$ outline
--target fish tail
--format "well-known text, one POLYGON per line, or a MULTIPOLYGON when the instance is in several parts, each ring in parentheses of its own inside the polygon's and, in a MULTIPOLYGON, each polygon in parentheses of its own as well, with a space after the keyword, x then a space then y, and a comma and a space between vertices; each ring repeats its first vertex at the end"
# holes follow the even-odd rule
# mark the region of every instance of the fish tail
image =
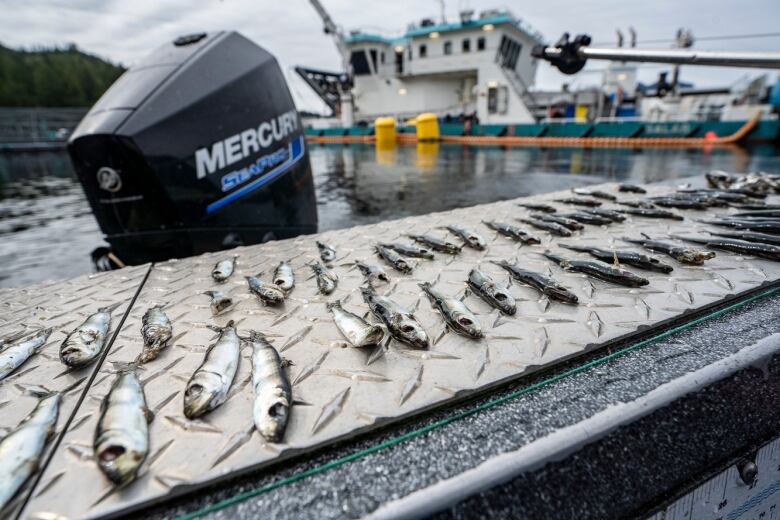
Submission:
POLYGON ((341 301, 339 300, 334 300, 336 301, 326 303, 326 308, 329 310, 336 308, 341 308, 342 306, 341 301))
POLYGON ((143 355, 143 351, 134 361, 130 362, 111 362, 112 367, 116 373, 121 373, 132 372, 137 370, 138 366, 141 362, 143 355))
POLYGON ((98 311, 99 312, 111 313, 124 303, 125 302, 118 302, 111 305, 104 307, 99 308, 98 311))

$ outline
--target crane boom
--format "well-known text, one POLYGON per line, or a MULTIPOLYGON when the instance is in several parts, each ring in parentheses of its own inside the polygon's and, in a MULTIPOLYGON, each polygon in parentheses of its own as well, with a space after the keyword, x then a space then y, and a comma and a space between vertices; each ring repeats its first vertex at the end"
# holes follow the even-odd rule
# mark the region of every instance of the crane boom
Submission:
POLYGON ((339 27, 335 23, 319 0, 310 0, 310 2, 322 20, 324 28, 324 32, 332 37, 342 60, 342 66, 349 74, 349 51, 346 44, 343 33, 339 27))

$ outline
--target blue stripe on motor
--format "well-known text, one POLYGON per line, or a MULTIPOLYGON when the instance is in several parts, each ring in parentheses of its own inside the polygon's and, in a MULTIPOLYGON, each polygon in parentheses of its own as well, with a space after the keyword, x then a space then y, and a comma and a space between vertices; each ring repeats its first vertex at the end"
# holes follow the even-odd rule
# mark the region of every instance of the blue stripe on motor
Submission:
POLYGON ((207 214, 210 214, 243 197, 255 190, 268 184, 278 178, 288 170, 303 157, 304 149, 304 136, 300 136, 289 144, 290 156, 286 161, 254 181, 226 196, 210 204, 207 208, 207 214))

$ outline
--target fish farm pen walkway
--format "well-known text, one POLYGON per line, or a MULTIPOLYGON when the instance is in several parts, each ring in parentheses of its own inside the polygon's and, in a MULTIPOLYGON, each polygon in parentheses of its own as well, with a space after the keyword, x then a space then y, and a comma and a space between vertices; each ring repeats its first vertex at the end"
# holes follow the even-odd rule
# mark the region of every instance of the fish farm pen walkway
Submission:
MULTIPOLYGON (((61 392, 60 415, 37 472, 8 506, 20 518, 74 518, 133 515, 146 518, 199 517, 341 518, 345 517, 406 518, 430 515, 459 518, 568 516, 586 518, 662 514, 667 518, 754 516, 777 501, 780 454, 775 448, 780 416, 780 261, 720 250, 713 259, 704 246, 676 240, 703 236, 735 209, 717 206, 695 209, 650 210, 617 204, 652 197, 674 198, 671 186, 645 186, 646 195, 619 192, 616 184, 603 184, 583 193, 559 192, 268 243, 18 289, 1 289, 0 336, 13 346, 22 329, 53 328, 46 344, 0 383, 1 429, 14 432, 46 394, 61 392), (153 420, 132 426, 148 433, 148 447, 139 451, 137 474, 117 488, 100 471, 112 458, 94 454, 94 436, 109 419, 110 398, 129 369, 136 374, 153 420), (252 367, 259 341, 251 332, 262 333, 285 360, 280 363, 292 386, 292 407, 278 443, 256 431, 258 374, 252 367), (227 344, 236 331, 242 339, 236 374, 207 413, 194 419, 182 406, 211 344, 227 344), (398 340, 357 349, 332 304, 336 301, 358 321, 397 306, 410 310, 429 348, 413 348, 398 340), (84 368, 67 368, 60 361, 62 340, 77 341, 85 319, 111 312, 111 322, 104 346, 84 368), (133 362, 151 349, 143 334, 153 308, 162 309, 172 325, 171 339, 160 347, 159 356, 136 367, 133 362), (642 233, 680 248, 649 265, 645 255, 622 255, 623 251, 650 252, 623 238, 642 239, 642 233), (259 280, 278 281, 280 262, 291 266, 296 280, 277 305, 266 305, 278 289, 259 280), (447 249, 445 241, 460 244, 456 250, 410 259, 410 234, 439 237, 418 239, 420 248, 447 249), (460 226, 485 238, 486 247, 465 247, 445 226, 460 226), (615 265, 592 262, 593 256, 561 246, 619 250, 615 265), (372 280, 375 292, 365 291, 367 266, 384 266, 390 281, 372 280), (493 282, 465 291, 473 267, 493 282), (408 256, 398 257, 387 247, 383 260, 373 252, 378 243, 394 244, 408 256), (516 300, 516 313, 502 313, 498 307, 507 292, 516 300), (211 272, 219 261, 228 279, 217 283, 211 272), (401 260, 413 266, 409 274, 391 268, 401 260), (560 302, 573 294, 579 304, 560 302), (431 283, 430 296, 418 284, 431 283)), ((407 328, 390 325, 395 337, 409 342, 407 328)), ((776 256, 772 245, 757 252, 776 256)))

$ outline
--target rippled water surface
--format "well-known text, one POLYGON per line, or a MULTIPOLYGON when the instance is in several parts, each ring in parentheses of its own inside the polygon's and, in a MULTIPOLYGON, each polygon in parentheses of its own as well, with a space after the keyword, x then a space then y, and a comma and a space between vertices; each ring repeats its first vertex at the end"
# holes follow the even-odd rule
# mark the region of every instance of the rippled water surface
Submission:
MULTIPOLYGON (((633 150, 615 149, 549 149, 473 147, 434 145, 402 146, 392 151, 378 151, 371 145, 313 145, 310 150, 318 201, 320 230, 333 229, 551 191, 615 180, 651 182, 699 174, 710 169, 733 171, 764 170, 780 173, 780 157, 774 148, 698 150, 666 149, 633 150)), ((103 243, 101 233, 72 169, 65 151, 29 154, 0 153, 0 287, 21 286, 49 279, 65 278, 92 271, 89 252, 103 243)))

